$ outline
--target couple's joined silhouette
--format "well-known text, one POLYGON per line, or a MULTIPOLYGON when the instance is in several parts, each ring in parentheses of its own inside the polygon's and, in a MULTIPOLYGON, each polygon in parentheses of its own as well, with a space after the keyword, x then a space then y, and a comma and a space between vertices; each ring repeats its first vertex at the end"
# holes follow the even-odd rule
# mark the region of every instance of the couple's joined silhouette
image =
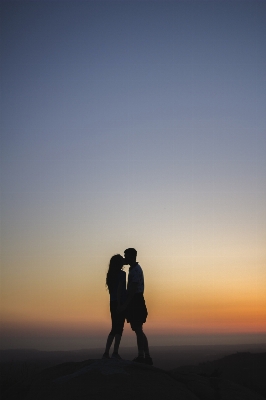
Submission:
POLYGON ((113 256, 110 260, 109 267, 106 278, 106 284, 108 288, 110 296, 110 311, 112 324, 112 328, 108 336, 104 353, 102 358, 109 358, 109 352, 114 340, 114 348, 111 358, 121 359, 118 353, 120 343, 124 327, 125 320, 130 323, 131 329, 135 332, 137 341, 138 355, 133 361, 150 365, 154 365, 151 357, 150 357, 147 337, 143 331, 143 324, 145 323, 148 314, 144 298, 144 277, 142 269, 136 260, 137 258, 137 251, 133 248, 129 248, 124 251, 124 258, 119 254, 113 256), (124 265, 130 265, 128 277, 128 282, 126 287, 126 274, 122 269, 124 265))

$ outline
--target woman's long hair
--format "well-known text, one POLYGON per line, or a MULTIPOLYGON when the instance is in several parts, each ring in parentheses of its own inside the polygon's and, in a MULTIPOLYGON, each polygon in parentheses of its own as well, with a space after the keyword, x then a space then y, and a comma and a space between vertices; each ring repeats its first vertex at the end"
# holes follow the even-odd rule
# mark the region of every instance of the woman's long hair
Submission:
POLYGON ((115 284, 116 280, 118 274, 121 269, 121 266, 123 257, 119 254, 112 256, 109 263, 109 267, 106 278, 106 286, 108 287, 109 293, 112 288, 113 285, 115 284))

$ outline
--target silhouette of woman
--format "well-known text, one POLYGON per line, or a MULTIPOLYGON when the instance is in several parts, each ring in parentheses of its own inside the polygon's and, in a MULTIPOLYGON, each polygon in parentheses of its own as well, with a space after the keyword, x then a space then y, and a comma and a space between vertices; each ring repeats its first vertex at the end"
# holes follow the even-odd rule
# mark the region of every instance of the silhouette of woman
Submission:
POLYGON ((106 278, 106 285, 108 288, 110 296, 110 313, 111 315, 112 327, 107 339, 105 351, 102 358, 109 358, 109 351, 115 338, 114 349, 112 354, 112 358, 120 359, 121 358, 118 353, 120 343, 123 331, 125 319, 125 311, 118 313, 117 310, 125 301, 126 297, 126 273, 122 270, 124 263, 124 258, 118 254, 113 256, 110 260, 109 267, 106 278))

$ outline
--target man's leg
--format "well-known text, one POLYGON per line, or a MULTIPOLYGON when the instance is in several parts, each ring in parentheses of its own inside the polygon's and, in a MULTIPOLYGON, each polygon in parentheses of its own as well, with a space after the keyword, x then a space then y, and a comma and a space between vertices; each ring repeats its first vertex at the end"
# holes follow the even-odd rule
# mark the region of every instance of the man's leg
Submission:
POLYGON ((143 332, 142 328, 142 324, 141 326, 136 326, 134 330, 135 330, 137 341, 138 352, 138 356, 143 358, 144 356, 144 348, 145 344, 144 335, 146 339, 146 337, 143 332))
POLYGON ((143 347, 145 355, 145 356, 149 355, 149 351, 148 340, 144 332, 143 333, 143 347))
POLYGON ((149 355, 149 351, 148 340, 143 330, 142 326, 138 327, 136 327, 135 331, 137 338, 137 342, 139 354, 140 355, 144 356, 144 354, 147 355, 149 355))
POLYGON ((143 363, 150 365, 153 365, 153 361, 151 357, 150 356, 149 351, 148 340, 144 332, 143 333, 142 325, 140 326, 134 326, 131 328, 135 331, 137 339, 138 351, 138 357, 133 360, 133 361, 143 363), (145 359, 144 357, 145 354, 145 359))
POLYGON ((145 363, 149 365, 153 365, 153 361, 151 357, 150 356, 148 342, 148 340, 146 336, 143 331, 143 341, 144 347, 145 359, 145 363))

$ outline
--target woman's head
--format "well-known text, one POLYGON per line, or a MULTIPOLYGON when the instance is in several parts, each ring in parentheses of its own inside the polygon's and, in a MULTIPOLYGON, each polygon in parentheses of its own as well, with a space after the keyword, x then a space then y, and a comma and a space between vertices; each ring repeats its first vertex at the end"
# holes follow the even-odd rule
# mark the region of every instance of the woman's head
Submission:
POLYGON ((106 278, 106 284, 109 290, 110 290, 111 287, 114 282, 115 284, 116 277, 119 272, 122 268, 124 264, 124 258, 119 254, 115 254, 117 255, 112 256, 109 263, 109 267, 106 278))
POLYGON ((124 263, 124 258, 119 254, 115 254, 117 255, 112 256, 109 263, 109 271, 110 269, 119 271, 123 267, 124 263))

